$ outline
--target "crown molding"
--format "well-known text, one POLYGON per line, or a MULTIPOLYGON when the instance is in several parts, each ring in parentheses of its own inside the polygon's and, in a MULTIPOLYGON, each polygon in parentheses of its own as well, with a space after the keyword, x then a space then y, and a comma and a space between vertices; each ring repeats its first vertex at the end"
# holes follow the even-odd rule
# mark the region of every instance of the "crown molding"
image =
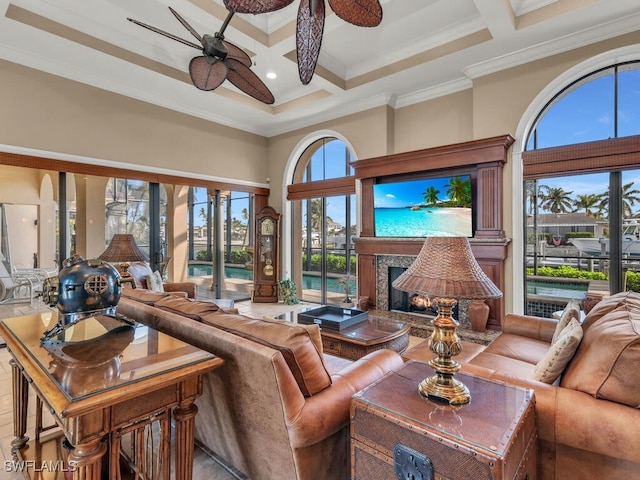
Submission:
POLYGON ((567 35, 555 40, 538 44, 494 59, 469 66, 463 69, 463 73, 469 78, 473 79, 492 74, 528 63, 616 37, 638 30, 638 25, 640 21, 640 13, 621 19, 602 24, 596 27, 585 29, 573 34, 567 35))
POLYGON ((461 91, 469 89, 473 87, 473 82, 468 78, 464 77, 441 84, 409 94, 399 96, 394 106, 396 108, 400 108, 408 106, 441 97, 461 91))
POLYGON ((86 165, 93 165, 112 168, 177 177, 201 180, 211 182, 229 183, 247 186, 265 188, 269 188, 269 183, 260 183, 237 179, 201 174, 179 170, 168 169, 149 165, 140 165, 97 158, 36 149, 4 144, 0 144, 0 152, 57 160, 86 165))

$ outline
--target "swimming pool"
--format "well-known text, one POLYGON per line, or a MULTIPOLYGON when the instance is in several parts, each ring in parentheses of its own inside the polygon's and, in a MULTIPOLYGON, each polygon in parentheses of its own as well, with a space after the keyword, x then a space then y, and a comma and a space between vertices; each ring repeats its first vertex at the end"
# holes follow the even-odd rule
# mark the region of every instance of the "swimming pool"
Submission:
MULTIPOLYGON (((251 281, 253 280, 253 271, 238 267, 225 266, 225 278, 234 278, 243 279, 251 281)), ((192 277, 207 276, 212 275, 212 265, 208 264, 190 264, 188 267, 188 276, 192 277)))
POLYGON ((527 295, 536 295, 552 297, 579 299, 583 299, 588 289, 588 283, 557 282, 545 280, 535 280, 527 279, 527 295))
MULTIPOLYGON (((225 277, 245 280, 249 281, 253 281, 253 271, 239 267, 225 266, 225 277)), ((208 276, 212 275, 212 265, 208 264, 190 264, 188 267, 188 275, 192 277, 199 276, 208 276)), ((303 282, 302 289, 321 290, 321 280, 318 275, 308 274, 304 274, 302 282, 303 282)), ((338 283, 338 278, 329 277, 327 280, 327 291, 337 293, 343 293, 345 289, 338 283)), ((356 280, 352 277, 351 284, 351 292, 356 292, 356 280)))

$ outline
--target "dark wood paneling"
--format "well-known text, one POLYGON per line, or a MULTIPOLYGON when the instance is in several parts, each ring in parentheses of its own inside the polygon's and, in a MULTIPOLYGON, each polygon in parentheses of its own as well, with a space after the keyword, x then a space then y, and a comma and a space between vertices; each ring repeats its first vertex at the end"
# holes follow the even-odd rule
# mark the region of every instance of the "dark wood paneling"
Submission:
POLYGON ((358 283, 358 295, 361 296, 369 297, 369 302, 372 307, 376 304, 376 268, 375 255, 369 254, 359 254, 358 257, 357 267, 358 283))
POLYGON ((355 161, 351 163, 355 170, 355 178, 368 178, 431 170, 443 169, 468 165, 473 166, 489 162, 506 162, 505 151, 516 141, 509 134, 480 140, 390 155, 355 161))
MULTIPOLYGON (((358 255, 358 291, 360 295, 368 296, 372 304, 377 304, 376 287, 376 268, 375 255, 398 255, 417 256, 425 241, 420 238, 411 239, 367 238, 361 237, 355 240, 355 250, 358 255)), ((471 249, 482 270, 503 293, 505 289, 504 262, 507 258, 509 241, 505 239, 496 239, 495 241, 470 239, 471 249)), ((500 329, 505 312, 503 299, 494 299, 486 302, 490 307, 490 313, 488 327, 494 329, 500 329)))
MULTIPOLYGON (((425 240, 421 238, 376 238, 374 226, 373 185, 400 176, 439 175, 458 174, 462 171, 470 171, 476 183, 474 213, 475 217, 474 236, 470 241, 472 250, 480 266, 500 290, 504 292, 504 262, 508 253, 508 241, 503 230, 502 169, 507 160, 507 150, 515 141, 509 134, 470 142, 379 157, 352 162, 357 178, 361 178, 361 226, 360 237, 355 240, 355 249, 358 256, 358 290, 361 295, 369 296, 372 303, 377 304, 375 255, 417 255, 425 240)), ((489 327, 499 329, 504 315, 504 299, 486 301, 490 308, 489 327)))
POLYGON ((288 191, 287 200, 298 200, 343 195, 350 195, 355 193, 355 177, 348 176, 339 178, 294 184, 288 186, 288 191))

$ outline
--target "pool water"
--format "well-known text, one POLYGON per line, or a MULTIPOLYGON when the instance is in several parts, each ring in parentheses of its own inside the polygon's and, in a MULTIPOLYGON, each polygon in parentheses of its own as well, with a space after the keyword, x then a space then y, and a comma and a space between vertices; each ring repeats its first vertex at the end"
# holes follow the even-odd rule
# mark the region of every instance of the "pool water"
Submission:
MULTIPOLYGON (((232 278, 241 279, 249 281, 253 281, 253 271, 238 267, 229 266, 225 266, 224 270, 225 278, 232 278)), ((188 276, 192 277, 203 276, 208 276, 212 275, 212 265, 206 264, 192 264, 188 266, 188 276)), ((321 290, 321 278, 316 275, 303 275, 303 282, 302 289, 321 290)), ((327 291, 337 293, 343 293, 344 289, 338 282, 337 278, 328 277, 327 280, 327 291)), ((356 279, 351 279, 351 292, 356 292, 356 279)))
MULTIPOLYGON (((235 278, 253 281, 253 271, 238 267, 225 266, 224 272, 225 278, 235 278)), ((190 264, 188 267, 188 276, 192 277, 207 276, 212 275, 212 265, 208 264, 190 264)))
POLYGON ((588 288, 588 284, 576 283, 572 283, 554 282, 534 280, 527 280, 527 294, 565 298, 580 299, 584 298, 588 288))

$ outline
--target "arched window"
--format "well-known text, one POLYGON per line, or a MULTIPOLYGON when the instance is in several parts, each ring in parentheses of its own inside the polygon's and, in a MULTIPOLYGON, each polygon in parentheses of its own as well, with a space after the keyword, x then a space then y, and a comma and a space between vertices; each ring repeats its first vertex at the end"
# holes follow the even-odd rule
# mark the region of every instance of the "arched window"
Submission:
POLYGON ((555 95, 539 113, 526 143, 526 150, 532 150, 636 135, 640 134, 640 97, 638 89, 640 85, 640 62, 634 61, 607 67, 588 74, 568 85, 555 95))
POLYGON ((526 276, 525 287, 525 313, 546 316, 551 316, 572 298, 580 299, 587 295, 615 293, 622 290, 640 290, 640 273, 636 273, 640 252, 640 164, 637 154, 640 144, 640 61, 630 61, 597 69, 560 89, 538 113, 524 145, 526 151, 522 153, 525 202, 523 206, 525 235, 524 254, 526 276))
POLYGON ((342 304, 348 297, 352 300, 357 296, 356 258, 352 239, 357 234, 356 219, 355 180, 350 162, 354 156, 345 142, 335 137, 323 137, 310 144, 299 157, 294 174, 294 184, 289 189, 289 199, 293 201, 293 223, 292 262, 299 297, 307 301, 328 304, 342 304))

